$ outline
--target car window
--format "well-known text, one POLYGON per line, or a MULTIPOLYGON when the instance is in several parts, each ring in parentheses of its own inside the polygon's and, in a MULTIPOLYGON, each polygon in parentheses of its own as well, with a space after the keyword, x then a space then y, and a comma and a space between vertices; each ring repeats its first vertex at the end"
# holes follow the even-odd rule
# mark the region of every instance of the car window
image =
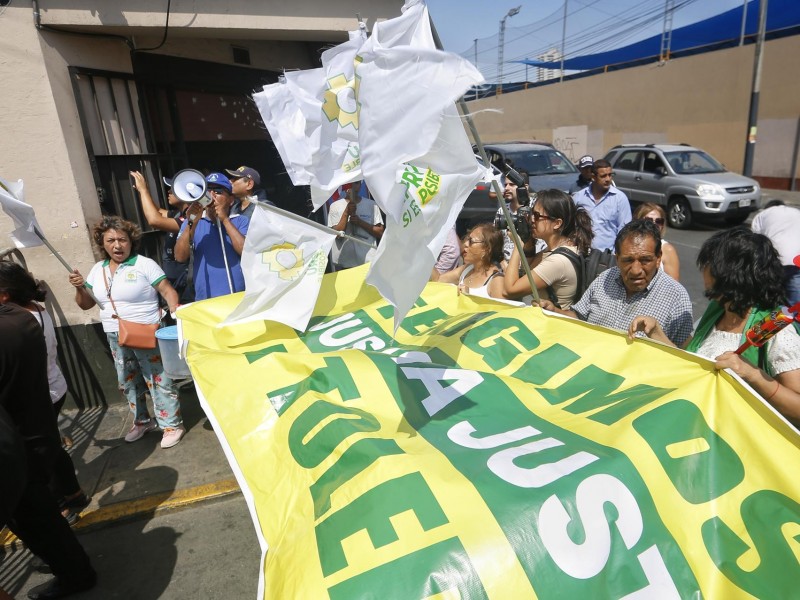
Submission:
POLYGON ((665 156, 675 172, 679 174, 688 174, 711 173, 724 172, 725 168, 712 157, 703 151, 695 150, 666 152, 665 156))
POLYGON ((519 171, 525 171, 531 176, 577 173, 577 169, 573 164, 565 155, 558 151, 553 149, 543 149, 539 150, 518 151, 506 153, 506 160, 514 165, 514 168, 519 171))
POLYGON ((652 151, 644 152, 644 159, 642 171, 650 173, 655 173, 657 168, 666 168, 661 158, 657 153, 652 151))
POLYGON ((614 166, 615 169, 620 170, 638 171, 641 157, 641 152, 638 150, 628 150, 621 153, 619 158, 614 166))

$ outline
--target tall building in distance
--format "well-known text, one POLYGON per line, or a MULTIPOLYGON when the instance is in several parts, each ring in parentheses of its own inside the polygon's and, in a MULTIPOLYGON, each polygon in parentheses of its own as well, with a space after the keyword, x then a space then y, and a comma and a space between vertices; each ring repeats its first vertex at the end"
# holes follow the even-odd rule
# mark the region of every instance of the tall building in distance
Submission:
MULTIPOLYGON (((555 69, 537 68, 536 82, 540 82, 560 77, 560 69, 555 69)), ((552 48, 537 57, 537 61, 548 62, 560 62, 562 57, 561 53, 557 48, 552 48)))

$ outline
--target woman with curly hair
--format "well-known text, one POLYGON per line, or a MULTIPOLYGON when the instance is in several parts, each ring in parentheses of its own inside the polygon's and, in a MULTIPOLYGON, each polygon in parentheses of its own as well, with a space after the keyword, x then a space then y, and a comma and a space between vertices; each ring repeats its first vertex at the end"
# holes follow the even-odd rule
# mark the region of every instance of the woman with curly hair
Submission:
MULTIPOLYGON (((776 251, 767 237, 753 232, 748 227, 738 227, 712 235, 702 246, 696 264, 703 274, 706 295, 711 301, 696 329, 695 336, 687 341, 686 348, 714 361, 717 369, 730 368, 787 418, 800 423, 800 336, 794 326, 784 328, 761 348, 751 347, 738 356, 734 351, 744 342, 747 330, 768 314, 785 303, 785 294, 782 283, 782 266, 776 251)), ((632 322, 628 331, 631 338, 638 331, 644 332, 647 336, 671 345, 656 321, 650 317, 638 316, 632 322)))
POLYGON ((633 219, 646 219, 655 223, 660 232, 662 240, 662 256, 660 268, 674 279, 679 282, 680 272, 680 263, 678 254, 674 246, 664 239, 667 221, 665 209, 657 204, 648 202, 639 205, 634 213, 633 219))
POLYGON ((489 298, 505 298, 500 263, 503 259, 503 238, 501 233, 492 223, 484 223, 475 226, 468 232, 463 241, 462 256, 465 264, 451 271, 440 274, 434 268, 430 279, 441 282, 457 284, 459 293, 489 298))
MULTIPOLYGON (((548 298, 561 309, 568 309, 579 299, 576 295, 578 284, 578 275, 572 261, 564 252, 586 256, 590 251, 593 238, 591 218, 585 209, 576 207, 571 197, 562 191, 554 189, 538 191, 532 213, 532 231, 535 238, 544 241, 547 247, 545 251, 536 255, 530 263, 534 282, 540 297, 548 298)), ((519 254, 515 247, 504 275, 505 292, 509 298, 519 298, 531 293, 531 287, 527 278, 520 274, 520 261, 519 254)))
POLYGON ((75 302, 86 311, 99 303, 101 321, 108 340, 118 377, 119 386, 126 398, 134 417, 133 425, 125 437, 125 442, 135 442, 160 425, 163 431, 161 448, 169 448, 177 444, 185 433, 179 407, 176 385, 164 372, 159 349, 137 349, 120 346, 118 342, 119 323, 116 317, 142 324, 154 324, 162 320, 156 292, 164 298, 171 312, 175 312, 178 302, 177 293, 166 278, 164 272, 152 259, 136 254, 142 234, 137 225, 115 216, 105 216, 93 229, 93 241, 107 258, 95 264, 86 279, 76 269, 68 278, 76 290, 75 302), (149 389, 155 409, 155 420, 150 418, 144 394, 149 389))

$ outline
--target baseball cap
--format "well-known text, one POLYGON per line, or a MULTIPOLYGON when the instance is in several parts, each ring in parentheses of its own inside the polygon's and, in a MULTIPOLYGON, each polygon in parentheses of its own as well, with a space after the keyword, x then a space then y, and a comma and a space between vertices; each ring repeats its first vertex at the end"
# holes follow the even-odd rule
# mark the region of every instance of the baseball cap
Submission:
POLYGON ((591 167, 595 161, 591 155, 583 155, 579 160, 577 165, 580 170, 586 167, 591 167))
POLYGON ((260 185, 260 175, 257 170, 250 167, 245 166, 241 166, 234 170, 228 169, 224 170, 231 178, 236 179, 246 177, 248 177, 253 180, 253 181, 256 186, 260 185))
POLYGON ((229 179, 224 174, 217 172, 213 172, 206 177, 206 181, 209 187, 212 186, 222 187, 226 189, 229 193, 232 193, 232 185, 229 179))
POLYGON ((166 177, 162 177, 162 179, 166 187, 172 188, 173 186, 173 179, 171 178, 166 177))

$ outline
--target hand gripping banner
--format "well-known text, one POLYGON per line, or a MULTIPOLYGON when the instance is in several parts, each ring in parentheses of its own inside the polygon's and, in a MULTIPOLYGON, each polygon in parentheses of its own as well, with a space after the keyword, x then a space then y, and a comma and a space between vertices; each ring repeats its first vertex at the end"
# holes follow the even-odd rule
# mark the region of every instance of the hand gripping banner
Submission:
POLYGON ((796 594, 800 573, 800 482, 797 477, 800 454, 797 432, 738 381, 699 357, 572 320, 545 316, 538 308, 521 308, 456 294, 454 286, 430 283, 392 340, 393 310, 363 280, 366 267, 326 276, 309 329, 304 335, 276 322, 249 323, 219 331, 216 326, 241 299, 235 295, 197 303, 178 311, 198 394, 243 488, 264 553, 259 598, 399 599, 420 598, 789 598, 796 594))

